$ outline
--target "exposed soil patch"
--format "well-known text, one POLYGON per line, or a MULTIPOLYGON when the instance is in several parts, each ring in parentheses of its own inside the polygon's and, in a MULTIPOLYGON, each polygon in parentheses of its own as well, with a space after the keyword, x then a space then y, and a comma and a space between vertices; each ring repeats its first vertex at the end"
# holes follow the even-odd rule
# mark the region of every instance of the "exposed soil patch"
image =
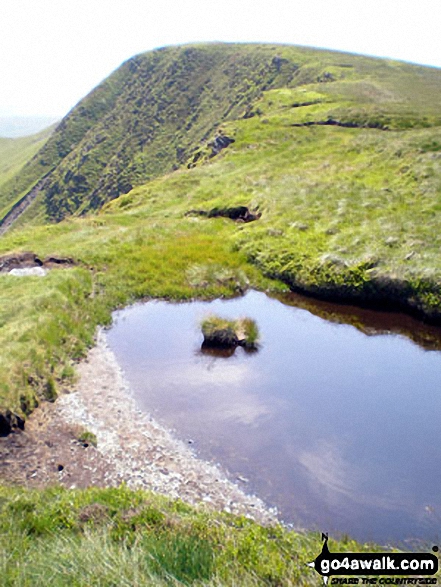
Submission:
POLYGON ((262 216, 258 211, 251 211, 247 206, 234 206, 236 207, 220 208, 214 208, 208 211, 200 210, 191 210, 185 215, 198 215, 210 218, 217 217, 225 217, 233 220, 237 222, 245 222, 245 223, 257 220, 262 216))
POLYGON ((293 292, 323 300, 345 304, 353 304, 363 308, 393 312, 402 312, 422 320, 427 324, 441 326, 441 308, 428 306, 425 302, 424 297, 430 295, 438 295, 439 287, 436 281, 429 278, 420 278, 418 286, 419 291, 415 291, 415 287, 409 280, 380 273, 371 275, 369 280, 364 282, 362 287, 349 282, 344 284, 329 283, 325 284, 306 284, 297 280, 296 276, 286 275, 276 273, 270 275, 285 282, 293 292))
POLYGON ((14 253, 0 256, 0 273, 4 273, 12 271, 14 269, 27 269, 39 267, 46 269, 49 269, 59 267, 70 267, 76 264, 72 258, 60 258, 52 256, 47 257, 44 259, 39 258, 37 255, 31 252, 24 252, 22 253, 14 253))
POLYGON ((337 126, 347 128, 359 128, 361 129, 366 128, 382 130, 386 131, 391 130, 386 126, 378 122, 367 122, 365 123, 350 121, 345 122, 330 118, 323 121, 312 121, 301 123, 294 123, 290 125, 293 127, 306 127, 318 125, 325 126, 337 126))
POLYGON ((105 335, 100 331, 97 346, 89 352, 88 359, 78 366, 79 380, 73 391, 62 396, 53 404, 45 404, 34 412, 26 423, 25 431, 15 433, 0 439, 0 482, 20 484, 33 487, 41 487, 57 483, 67 487, 117 486, 124 482, 130 487, 151 490, 195 504, 202 503, 211 508, 248 516, 265 523, 275 520, 275 512, 268 510, 259 498, 247 495, 221 471, 219 466, 200 460, 187 444, 178 440, 153 420, 138 409, 113 355, 106 345, 105 335), (79 431, 86 429, 96 436, 97 446, 79 440, 79 431))
POLYGON ((317 104, 319 104, 323 101, 319 100, 313 100, 315 101, 297 102, 291 104, 291 108, 296 108, 305 107, 317 104))

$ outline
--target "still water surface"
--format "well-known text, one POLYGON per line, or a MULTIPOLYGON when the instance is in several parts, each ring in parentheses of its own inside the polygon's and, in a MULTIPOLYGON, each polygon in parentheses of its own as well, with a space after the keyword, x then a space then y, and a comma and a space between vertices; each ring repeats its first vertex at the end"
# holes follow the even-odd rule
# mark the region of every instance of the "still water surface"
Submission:
MULTIPOLYGON (((425 349, 401 334, 373 334, 379 331, 401 330, 398 318, 384 314, 384 326, 378 324, 379 314, 371 313, 376 328, 369 324, 369 312, 361 311, 357 321, 370 336, 351 325, 331 322, 301 308, 288 305, 252 290, 240 299, 173 304, 157 300, 116 311, 107 339, 133 389, 140 406, 184 440, 191 439, 200 457, 220 462, 232 475, 250 480, 244 487, 278 508, 284 520, 300 526, 336 533, 347 533, 360 540, 403 542, 411 537, 431 541, 441 538, 441 351, 425 349), (201 352, 200 320, 212 312, 231 318, 246 316, 256 319, 261 333, 261 348, 252 355, 239 348, 229 358, 201 352)), ((414 338, 428 338, 433 349, 437 344, 437 330, 421 328, 414 338)))

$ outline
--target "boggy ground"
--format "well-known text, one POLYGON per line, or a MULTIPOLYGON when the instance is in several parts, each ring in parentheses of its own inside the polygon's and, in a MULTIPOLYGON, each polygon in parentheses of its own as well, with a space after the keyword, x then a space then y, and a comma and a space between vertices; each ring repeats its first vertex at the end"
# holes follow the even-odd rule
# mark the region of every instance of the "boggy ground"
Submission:
POLYGON ((131 488, 147 489, 194 504, 201 502, 214 509, 248 516, 260 522, 267 523, 276 519, 275 513, 267 509, 260 499, 249 496, 229 479, 218 467, 198 459, 192 450, 138 409, 113 354, 107 346, 104 331, 99 331, 96 345, 89 353, 87 359, 78 365, 78 381, 70 392, 62 395, 55 403, 45 403, 27 420, 25 432, 19 432, 0 439, 0 483, 12 483, 39 488, 56 484, 69 488, 85 488, 89 486, 117 486, 124 482, 131 488), (96 435, 97 445, 79 440, 84 428, 96 435))

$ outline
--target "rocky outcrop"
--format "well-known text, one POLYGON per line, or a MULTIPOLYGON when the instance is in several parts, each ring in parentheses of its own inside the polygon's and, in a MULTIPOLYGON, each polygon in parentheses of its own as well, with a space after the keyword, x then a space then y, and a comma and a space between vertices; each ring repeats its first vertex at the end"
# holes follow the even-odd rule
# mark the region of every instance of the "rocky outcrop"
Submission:
POLYGON ((214 157, 231 144, 235 142, 235 139, 226 135, 219 129, 217 136, 202 147, 199 148, 194 152, 187 165, 187 169, 192 169, 200 162, 204 162, 214 157))
POLYGON ((208 145, 211 149, 211 153, 210 157, 213 157, 220 153, 222 150, 226 148, 231 144, 235 142, 235 139, 222 134, 219 134, 214 140, 208 143, 208 145))

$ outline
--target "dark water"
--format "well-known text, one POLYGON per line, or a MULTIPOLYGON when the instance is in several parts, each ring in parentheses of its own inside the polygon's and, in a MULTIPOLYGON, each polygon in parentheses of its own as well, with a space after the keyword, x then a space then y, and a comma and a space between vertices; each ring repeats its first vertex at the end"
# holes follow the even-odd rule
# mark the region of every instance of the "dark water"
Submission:
POLYGON ((116 313, 107 338, 142 407, 183 439, 192 439, 199 455, 219 462, 233 475, 250 479, 244 487, 278 508, 284 521, 330 533, 346 533, 361 540, 402 542, 414 538, 435 543, 441 536, 441 351, 427 350, 401 334, 366 335, 384 331, 406 332, 429 348, 440 346, 439 332, 397 315, 343 309, 342 315, 330 304, 318 304, 313 311, 340 321, 353 321, 358 327, 329 321, 311 313, 311 302, 297 300, 309 309, 290 306, 255 291, 235 300, 173 304, 160 301, 136 305, 116 313), (239 347, 230 358, 201 353, 200 319, 211 312, 230 318, 249 316, 257 321, 263 342, 258 353, 248 354, 239 347))

